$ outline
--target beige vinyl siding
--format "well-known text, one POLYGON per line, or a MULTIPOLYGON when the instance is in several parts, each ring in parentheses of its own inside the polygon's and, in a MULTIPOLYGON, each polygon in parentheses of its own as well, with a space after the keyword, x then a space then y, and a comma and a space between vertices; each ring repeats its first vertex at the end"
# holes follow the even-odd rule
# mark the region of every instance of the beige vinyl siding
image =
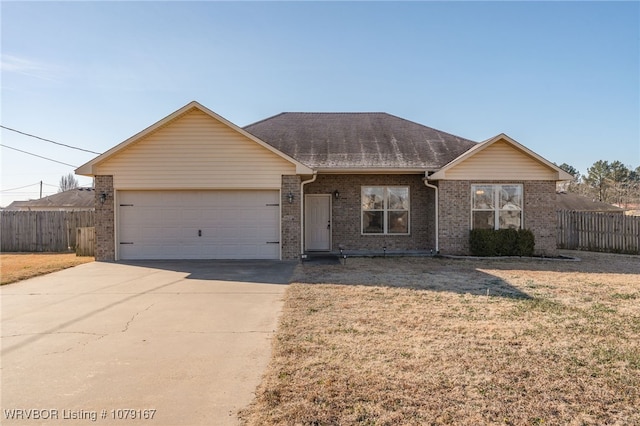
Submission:
POLYGON ((295 165, 280 157, 217 120, 197 109, 192 109, 144 138, 97 165, 95 170, 97 175, 113 175, 115 189, 204 189, 208 188, 227 189, 280 189, 282 174, 295 174, 295 165))
POLYGON ((554 170, 506 142, 501 140, 463 161, 445 172, 444 179, 452 180, 556 180, 558 175, 554 170))

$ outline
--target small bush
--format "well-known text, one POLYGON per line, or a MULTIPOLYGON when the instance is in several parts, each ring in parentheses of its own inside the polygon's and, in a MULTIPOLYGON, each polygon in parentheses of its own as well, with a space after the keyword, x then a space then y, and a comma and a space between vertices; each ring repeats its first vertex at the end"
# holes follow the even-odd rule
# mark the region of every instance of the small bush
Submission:
POLYGON ((503 229, 499 230, 487 229, 473 229, 470 233, 470 245, 471 253, 476 256, 529 256, 533 255, 535 246, 535 239, 532 231, 523 229, 518 230, 512 229, 503 229))

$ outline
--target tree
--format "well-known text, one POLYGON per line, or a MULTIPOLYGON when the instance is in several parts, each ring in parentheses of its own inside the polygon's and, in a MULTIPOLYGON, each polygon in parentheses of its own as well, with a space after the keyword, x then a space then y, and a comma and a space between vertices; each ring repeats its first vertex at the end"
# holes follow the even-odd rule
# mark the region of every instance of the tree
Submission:
POLYGON ((574 181, 578 181, 580 178, 580 172, 572 166, 566 163, 563 163, 557 167, 561 169, 574 176, 574 181))
POLYGON ((572 166, 566 163, 563 163, 557 167, 565 171, 573 176, 573 180, 569 182, 563 182, 560 186, 560 190, 563 191, 577 192, 577 188, 580 184, 580 180, 581 176, 580 172, 572 166))
POLYGON ((64 176, 61 177, 59 185, 58 192, 62 192, 79 187, 79 184, 73 173, 69 173, 68 175, 64 176))
POLYGON ((610 179, 611 167, 608 161, 599 160, 587 169, 587 174, 584 179, 588 185, 597 190, 599 201, 606 201, 607 192, 610 186, 610 179))
POLYGON ((619 205, 628 204, 629 180, 631 171, 620 161, 615 161, 610 164, 610 178, 612 182, 613 192, 613 202, 619 205))

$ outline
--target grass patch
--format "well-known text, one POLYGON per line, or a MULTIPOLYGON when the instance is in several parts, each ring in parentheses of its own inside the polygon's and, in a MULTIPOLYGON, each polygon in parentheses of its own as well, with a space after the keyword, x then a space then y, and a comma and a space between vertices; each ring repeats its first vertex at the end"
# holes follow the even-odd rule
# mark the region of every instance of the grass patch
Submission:
POLYGON ((303 425, 494 424, 640 424, 640 309, 635 298, 610 296, 636 294, 640 275, 640 259, 606 257, 594 257, 581 263, 562 264, 533 261, 461 261, 438 259, 351 259, 347 265, 314 267, 301 265, 295 276, 298 282, 289 286, 273 349, 272 360, 252 405, 240 413, 242 421, 250 425, 299 424, 303 425))
POLYGON ((94 261, 94 257, 77 257, 75 253, 4 253, 0 255, 0 285, 7 284, 57 271, 89 262, 94 261))

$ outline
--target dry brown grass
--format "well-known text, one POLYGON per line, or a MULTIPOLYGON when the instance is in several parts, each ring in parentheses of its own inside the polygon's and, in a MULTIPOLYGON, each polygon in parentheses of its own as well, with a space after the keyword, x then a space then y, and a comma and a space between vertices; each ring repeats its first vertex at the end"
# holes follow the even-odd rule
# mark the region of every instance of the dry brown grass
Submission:
POLYGON ((73 253, 4 253, 0 255, 0 285, 8 284, 14 282, 57 271, 93 261, 94 257, 78 257, 73 253))
POLYGON ((297 271, 297 282, 288 288, 270 365, 252 405, 240 414, 246 425, 298 424, 303 425, 487 424, 640 425, 640 256, 576 253, 583 258, 582 263, 532 260, 463 260, 419 258, 349 259, 346 265, 324 266, 300 265, 297 271))

